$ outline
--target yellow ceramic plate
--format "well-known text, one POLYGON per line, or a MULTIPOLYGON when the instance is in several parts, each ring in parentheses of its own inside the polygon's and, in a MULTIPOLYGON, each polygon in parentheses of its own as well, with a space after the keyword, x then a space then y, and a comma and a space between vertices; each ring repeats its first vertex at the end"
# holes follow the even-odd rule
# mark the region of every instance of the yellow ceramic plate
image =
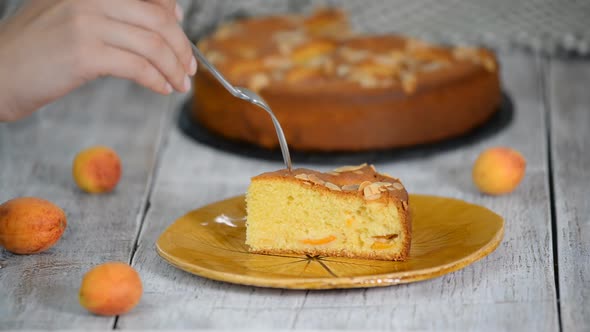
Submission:
POLYGON ((167 261, 178 268, 207 278, 239 284, 267 287, 302 289, 319 289, 385 286, 433 278, 462 268, 488 255, 499 245, 503 236, 503 219, 488 209, 455 199, 418 195, 410 195, 410 204, 413 217, 413 236, 409 260, 402 262, 397 262, 331 257, 312 257, 292 255, 269 255, 248 253, 245 243, 245 206, 244 195, 215 203, 193 211, 179 219, 162 234, 157 243, 157 251, 167 261))

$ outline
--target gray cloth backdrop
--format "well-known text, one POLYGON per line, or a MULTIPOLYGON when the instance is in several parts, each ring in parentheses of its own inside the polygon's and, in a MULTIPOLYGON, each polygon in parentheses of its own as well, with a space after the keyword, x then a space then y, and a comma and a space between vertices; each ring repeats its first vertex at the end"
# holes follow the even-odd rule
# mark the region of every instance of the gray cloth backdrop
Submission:
POLYGON ((187 24, 187 30, 192 36, 196 36, 209 26, 237 15, 259 15, 289 11, 307 12, 318 6, 331 5, 342 7, 349 12, 354 27, 360 31, 373 33, 396 32, 423 38, 431 41, 456 44, 480 44, 499 49, 519 48, 547 55, 590 55, 590 0, 462 0, 318 0, 196 0, 183 2, 190 9, 187 24))
MULTIPOLYGON (((525 49, 546 55, 573 55, 590 56, 590 0, 392 0, 178 0, 186 11, 185 27, 190 36, 196 38, 221 21, 244 15, 260 15, 285 12, 310 12, 314 7, 329 5, 342 7, 349 12, 353 24, 358 31, 375 33, 396 32, 426 39, 435 42, 458 44, 480 44, 501 50, 515 48, 525 49)), ((0 0, 0 16, 12 13, 23 0, 0 0)))

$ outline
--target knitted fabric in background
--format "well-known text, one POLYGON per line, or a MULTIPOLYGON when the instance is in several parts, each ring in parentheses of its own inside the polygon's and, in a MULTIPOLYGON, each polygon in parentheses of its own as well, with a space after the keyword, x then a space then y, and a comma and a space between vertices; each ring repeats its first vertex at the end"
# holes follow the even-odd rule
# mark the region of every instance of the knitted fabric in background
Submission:
POLYGON ((493 1, 483 0, 460 1, 456 0, 422 0, 416 1, 394 0, 374 0, 370 1, 352 0, 195 0, 186 2, 188 6, 186 27, 191 36, 198 36, 205 28, 238 15, 265 15, 284 12, 307 12, 318 6, 337 6, 347 11, 356 30, 363 32, 377 33, 396 32, 425 39, 430 41, 457 44, 479 44, 501 50, 515 48, 526 49, 533 52, 551 56, 560 55, 590 55, 590 31, 587 20, 590 16, 590 0, 497 0, 493 1))
MULTIPOLYGON (((355 29, 364 32, 397 32, 426 39, 435 42, 458 44, 479 44, 502 50, 514 48, 523 48, 533 52, 551 56, 560 55, 573 55, 590 56, 590 29, 587 22, 590 17, 590 0, 472 0, 468 1, 452 0, 373 0, 369 1, 357 0, 178 0, 186 14, 185 26, 190 36, 195 37, 202 33, 204 29, 236 15, 263 15, 286 12, 307 12, 318 6, 338 6, 348 11, 355 29)), ((12 14, 24 0, 0 0, 0 17, 12 14)))

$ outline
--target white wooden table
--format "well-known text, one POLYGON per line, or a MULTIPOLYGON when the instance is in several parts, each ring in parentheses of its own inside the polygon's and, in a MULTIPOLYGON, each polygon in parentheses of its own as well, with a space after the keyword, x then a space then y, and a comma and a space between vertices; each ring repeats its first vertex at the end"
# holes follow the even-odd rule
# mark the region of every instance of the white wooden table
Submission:
MULTIPOLYGON (((187 139, 176 127, 175 116, 181 97, 161 97, 127 82, 108 79, 92 83, 21 122, 0 125, 0 202, 19 196, 29 195, 47 198, 67 211, 68 227, 60 243, 45 253, 23 257, 0 250, 0 329, 31 329, 78 328, 91 329, 183 328, 298 329, 305 328, 336 329, 368 328, 388 330, 589 331, 590 323, 590 61, 539 59, 525 53, 501 54, 503 84, 515 104, 515 119, 508 128, 482 142, 428 157, 378 164, 377 168, 402 178, 410 192, 452 196, 489 207, 506 218, 505 238, 499 248, 487 258, 461 270, 433 280, 384 288, 326 291, 290 291, 239 286, 204 279, 173 268, 157 256, 154 244, 160 233, 179 216, 199 206, 244 192, 252 175, 282 167, 280 163, 244 158, 212 149, 187 139), (130 262, 141 274, 145 292, 139 305, 126 316, 108 318, 91 315, 78 305, 78 288, 83 274, 97 264, 113 260, 130 262), (516 192, 502 197, 481 196, 470 182, 472 162, 483 148, 504 144, 522 152, 528 161, 526 178, 516 192), (123 159, 124 175, 116 191, 108 195, 87 195, 76 188, 71 176, 71 162, 76 152, 95 143, 114 147, 123 159)), ((322 169, 326 166, 300 165, 322 169)))

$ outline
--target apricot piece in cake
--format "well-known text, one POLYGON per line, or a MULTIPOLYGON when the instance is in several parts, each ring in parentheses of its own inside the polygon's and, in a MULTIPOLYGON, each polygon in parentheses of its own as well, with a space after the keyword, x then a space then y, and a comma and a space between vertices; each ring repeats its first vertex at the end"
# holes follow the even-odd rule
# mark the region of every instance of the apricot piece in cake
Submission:
POLYGON ((247 193, 247 224, 246 243, 251 251, 257 253, 287 253, 349 257, 388 260, 404 260, 408 257, 411 238, 410 217, 407 192, 399 180, 377 172, 372 165, 363 164, 358 166, 344 166, 326 174, 307 169, 283 170, 262 174, 253 178, 247 193))

